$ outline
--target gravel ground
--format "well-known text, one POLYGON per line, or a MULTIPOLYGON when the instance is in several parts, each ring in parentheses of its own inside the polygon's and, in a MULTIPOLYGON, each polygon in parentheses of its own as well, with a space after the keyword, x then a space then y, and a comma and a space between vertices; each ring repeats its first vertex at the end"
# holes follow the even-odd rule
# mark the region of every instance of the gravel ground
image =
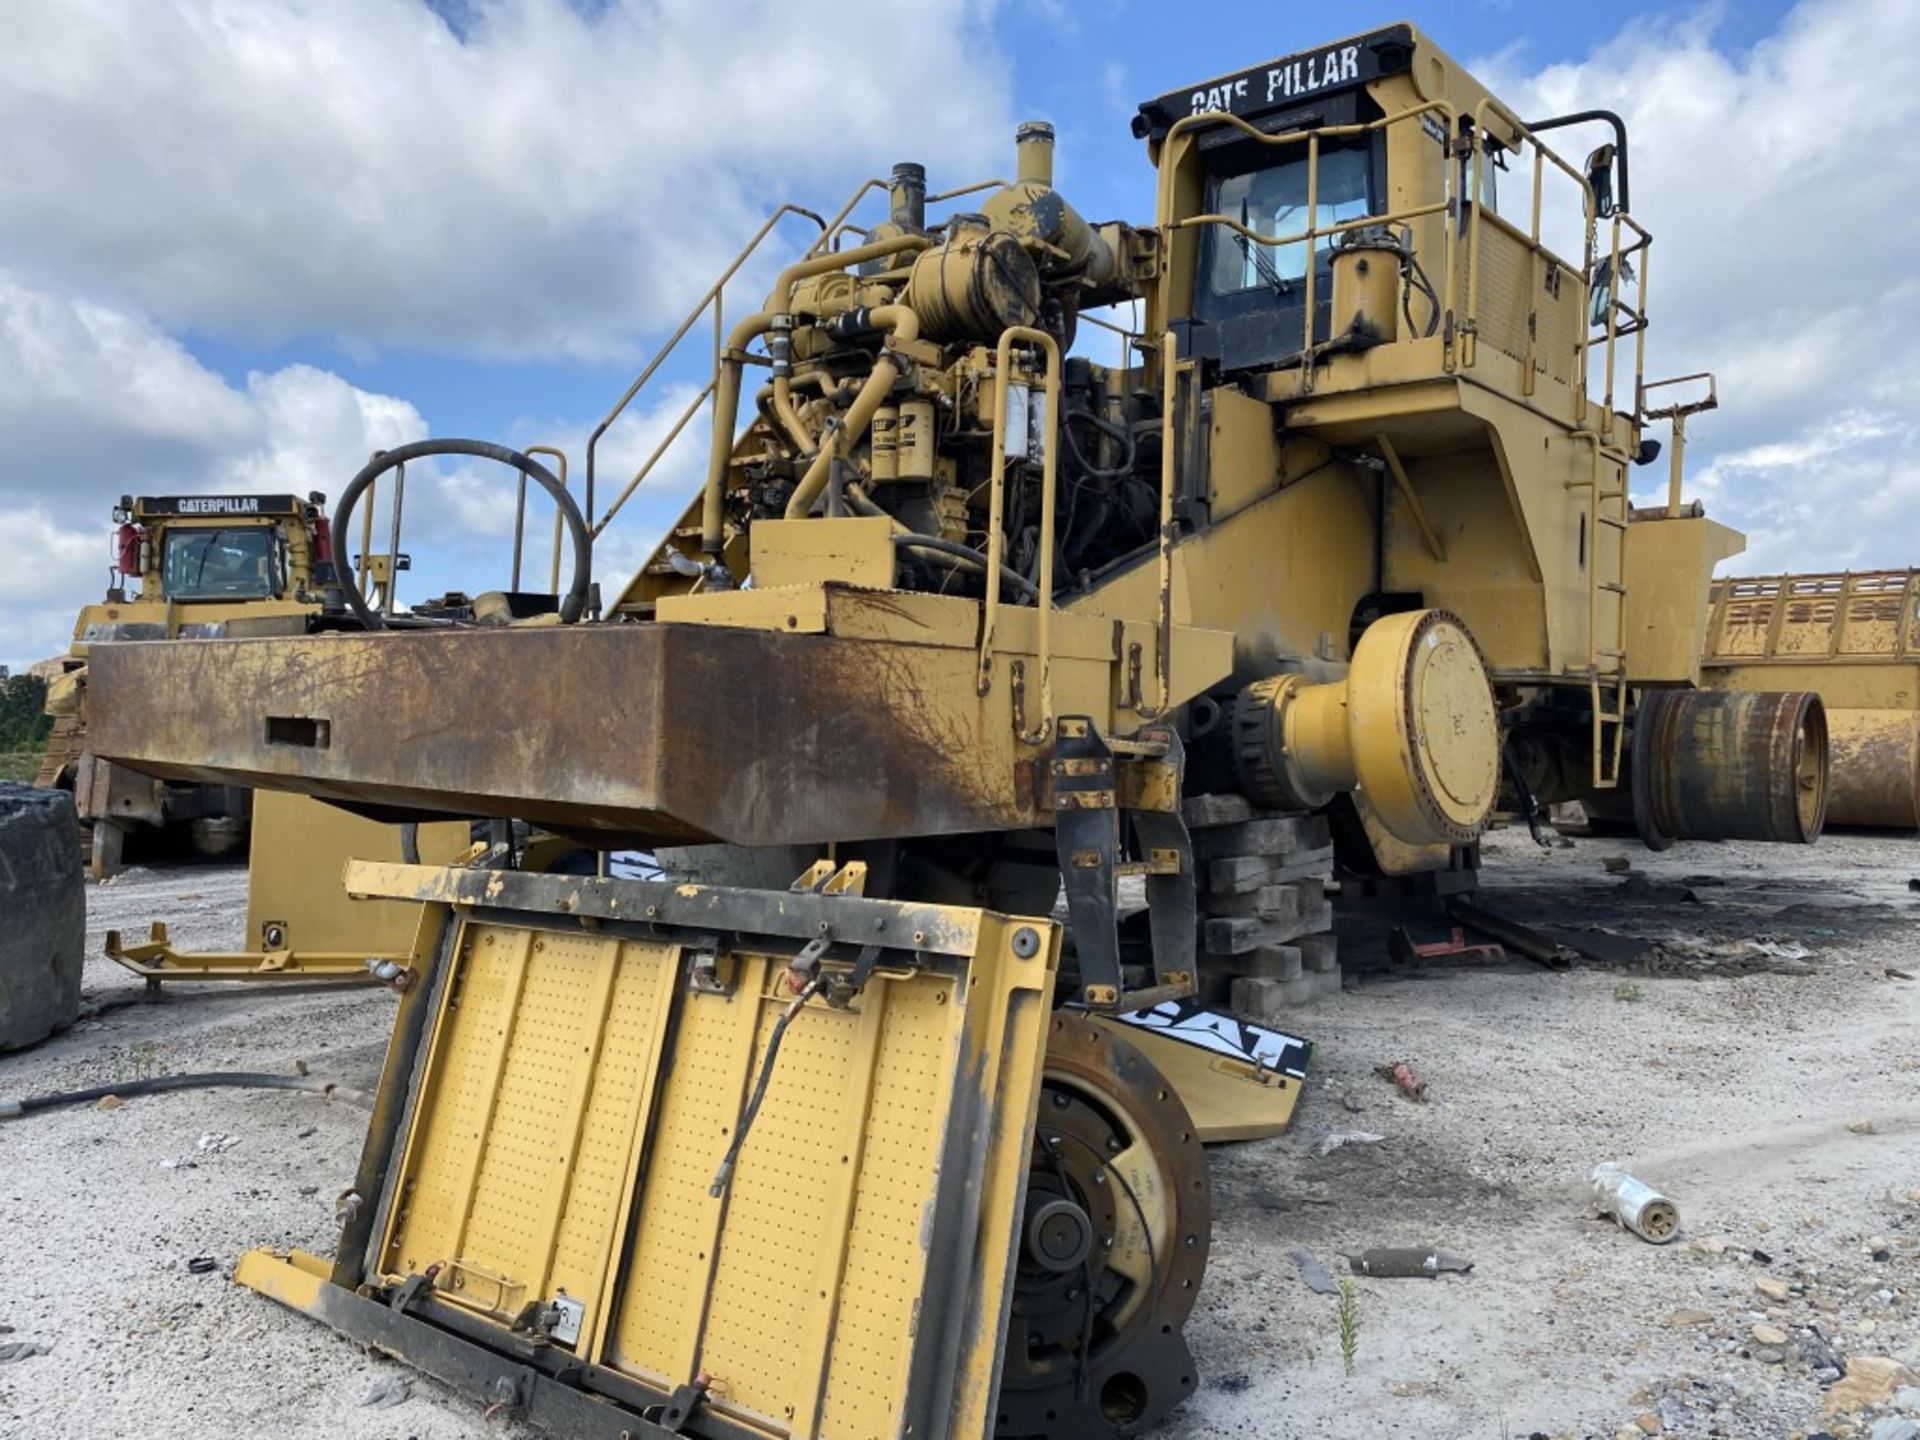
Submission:
MULTIPOLYGON (((1920 1391, 1874 1409, 1821 1413, 1883 1355, 1920 1370, 1920 994, 1888 968, 1920 975, 1920 841, 1831 835, 1810 851, 1686 844, 1661 856, 1599 839, 1547 853, 1504 831, 1488 843, 1485 902, 1529 923, 1664 937, 1658 947, 1609 967, 1436 969, 1409 977, 1361 973, 1383 952, 1381 916, 1341 915, 1348 989, 1301 1012, 1298 1026, 1317 1046, 1308 1092, 1288 1136, 1213 1151, 1216 1221, 1211 1267, 1189 1332, 1206 1388, 1156 1436, 1515 1437, 1898 1435, 1896 1414, 1920 1415, 1920 1391), (1338 1274, 1341 1251, 1375 1245, 1435 1245, 1475 1261, 1472 1274, 1431 1280, 1355 1280, 1359 1337, 1351 1376, 1343 1371, 1334 1301, 1306 1290, 1289 1252, 1304 1246, 1338 1274), (1580 1181, 1597 1161, 1619 1160, 1679 1202, 1682 1239, 1655 1248, 1584 1212, 1580 1181), (1404 1058, 1431 1084, 1426 1103, 1405 1101, 1372 1067, 1404 1058), (1331 1131, 1384 1135, 1319 1154, 1331 1131), (1828 1392, 1829 1359, 1851 1365, 1854 1377, 1828 1392), (1605 855, 1632 855, 1631 877, 1606 874, 1605 855)), ((393 1410, 361 1403, 400 1368, 228 1282, 224 1274, 250 1245, 330 1247, 332 1198, 351 1180, 364 1114, 305 1095, 200 1092, 48 1114, 0 1127, 0 1326, 49 1353, 0 1364, 0 1436, 189 1438, 207 1435, 431 1440, 524 1434, 422 1378, 393 1410)), ((370 1086, 394 1007, 388 994, 192 990, 147 1006, 133 977, 95 958, 85 980, 97 1014, 51 1044, 0 1059, 0 1096, 68 1088, 158 1071, 292 1066, 370 1086)), ((89 893, 90 942, 161 916, 188 947, 237 945, 245 894, 240 870, 206 866, 135 870, 89 893)), ((1422 939, 1442 935, 1446 922, 1414 910, 1422 939)))

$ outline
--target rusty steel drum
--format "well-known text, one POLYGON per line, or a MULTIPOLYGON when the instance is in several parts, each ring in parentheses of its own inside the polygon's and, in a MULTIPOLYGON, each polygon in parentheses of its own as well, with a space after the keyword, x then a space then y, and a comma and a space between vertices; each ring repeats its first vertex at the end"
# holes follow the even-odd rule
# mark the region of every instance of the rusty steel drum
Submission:
POLYGON ((1634 820, 1646 845, 1659 851, 1684 838, 1812 843, 1822 831, 1827 812, 1829 762, 1826 717, 1820 697, 1811 691, 1751 692, 1657 690, 1646 693, 1635 714, 1631 769, 1634 820))
POLYGON ((1920 828, 1920 712, 1884 709, 1831 708, 1828 712, 1832 772, 1827 817, 1832 824, 1908 829, 1920 828))

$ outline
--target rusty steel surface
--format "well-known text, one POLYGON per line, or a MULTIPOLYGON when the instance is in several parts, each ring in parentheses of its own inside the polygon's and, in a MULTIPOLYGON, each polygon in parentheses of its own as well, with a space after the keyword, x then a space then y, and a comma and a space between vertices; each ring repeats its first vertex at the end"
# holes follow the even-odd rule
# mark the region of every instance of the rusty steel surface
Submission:
POLYGON ((413 632, 104 647, 93 663, 95 753, 166 779, 253 785, 314 795, 389 821, 427 815, 509 816, 604 842, 723 841, 759 845, 1017 828, 1036 818, 1015 794, 1013 767, 983 763, 998 737, 971 687, 945 684, 949 667, 963 677, 969 652, 711 627, 601 624, 554 628, 413 632))
POLYGON ((1835 708, 1828 711, 1832 773, 1828 810, 1829 823, 1911 830, 1920 826, 1920 713, 1889 710, 1835 708))
POLYGON ((1681 839, 1740 839, 1809 843, 1817 838, 1825 821, 1828 799, 1828 746, 1825 713, 1819 696, 1811 692, 1738 692, 1659 690, 1647 693, 1636 717, 1632 765, 1634 819, 1649 846, 1658 849, 1681 839))

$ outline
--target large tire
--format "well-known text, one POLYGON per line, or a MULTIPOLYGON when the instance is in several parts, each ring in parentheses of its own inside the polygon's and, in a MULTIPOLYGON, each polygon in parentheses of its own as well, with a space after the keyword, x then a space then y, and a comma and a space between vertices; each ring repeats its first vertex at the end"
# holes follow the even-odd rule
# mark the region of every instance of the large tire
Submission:
POLYGON ((85 901, 79 852, 75 840, 77 817, 69 793, 0 781, 0 915, 6 918, 0 926, 0 1052, 33 1044, 72 1024, 78 1015, 85 935, 85 901))

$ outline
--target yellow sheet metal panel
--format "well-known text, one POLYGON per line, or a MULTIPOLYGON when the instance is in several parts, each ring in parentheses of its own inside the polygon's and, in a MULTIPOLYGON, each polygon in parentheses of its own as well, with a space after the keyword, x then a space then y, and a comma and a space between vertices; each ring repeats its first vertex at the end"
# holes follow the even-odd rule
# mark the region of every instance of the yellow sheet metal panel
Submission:
MULTIPOLYGON (((262 790, 254 794, 248 876, 247 945, 263 950, 296 949, 317 952, 403 953, 412 945, 420 907, 403 901, 352 901, 340 880, 347 860, 399 861, 401 857, 400 827, 365 819, 329 804, 285 792, 262 790), (280 939, 267 935, 270 926, 280 939)), ((447 863, 469 846, 469 829, 465 821, 420 824, 418 841, 422 863, 447 863)))
POLYGON ((680 945, 511 915, 534 898, 552 914, 611 915, 636 888, 594 879, 359 866, 357 889, 492 905, 506 918, 460 920, 390 1203, 390 1221, 371 1276, 382 1284, 429 1274, 432 1294, 508 1329, 530 1304, 566 1296, 586 1307, 574 1353, 667 1394, 701 1374, 712 1376, 711 1408, 780 1434, 859 1437, 987 1432, 1014 1265, 1019 1191, 1040 1085, 1058 935, 1054 925, 967 910, 759 895, 750 914, 730 915, 730 898, 758 892, 652 886, 658 923, 684 926, 695 911, 731 935, 761 924, 818 933, 792 906, 831 903, 861 933, 885 937, 887 960, 847 1009, 809 1003, 787 1027, 765 1097, 723 1197, 709 1193, 783 1010, 788 960, 742 939, 718 955, 721 993, 687 984, 680 945))
POLYGON ((643 1216, 624 1280, 624 1294, 606 1352, 606 1364, 671 1388, 694 1373, 702 1313, 715 1266, 722 1207, 706 1193, 746 1098, 758 1034, 759 1006, 742 997, 758 995, 766 988, 768 967, 763 958, 743 961, 733 996, 688 993, 680 1012, 671 1080, 662 1097, 641 1209, 643 1216))
POLYGON ((1729 578, 1715 581, 1706 644, 1706 663, 1711 665, 1771 659, 1809 664, 1867 660, 1889 663, 1920 659, 1920 570, 1729 578))
POLYGON ((1703 517, 1635 519, 1625 531, 1626 645, 1628 678, 1635 682, 1697 683, 1699 676, 1699 637, 1706 623, 1712 568, 1745 547, 1740 533, 1703 517))
POLYGON ((753 579, 756 588, 832 581, 881 590, 893 587, 896 553, 891 537, 896 525, 889 517, 854 516, 803 520, 760 520, 752 526, 750 534, 753 579))

